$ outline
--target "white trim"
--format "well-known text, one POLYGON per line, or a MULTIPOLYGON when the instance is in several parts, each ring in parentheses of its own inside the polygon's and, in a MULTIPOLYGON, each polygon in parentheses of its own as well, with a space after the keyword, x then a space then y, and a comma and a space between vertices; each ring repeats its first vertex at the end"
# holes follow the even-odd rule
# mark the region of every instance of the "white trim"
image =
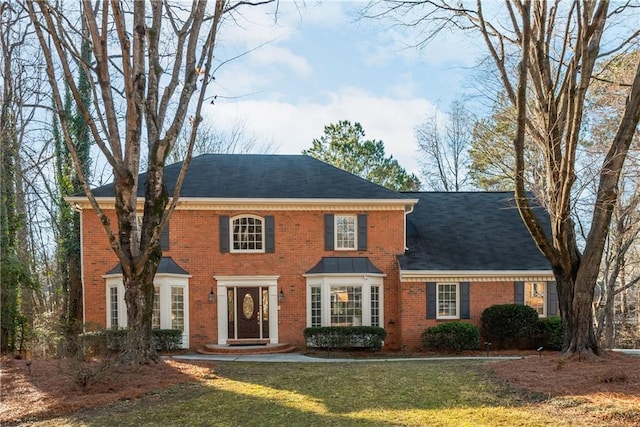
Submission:
POLYGON ((435 300, 436 308, 436 319, 443 320, 460 319, 460 282, 442 282, 440 283, 436 283, 436 296, 435 300), (450 285, 454 285, 455 289, 456 301, 455 300, 456 308, 456 315, 452 316, 441 316, 439 313, 439 288, 442 284, 442 286, 450 285))
POLYGON ((321 326, 331 326, 331 300, 330 289, 334 286, 353 286, 362 288, 362 325, 371 325, 371 287, 376 285, 379 289, 379 326, 384 328, 384 285, 383 276, 378 275, 335 275, 307 275, 306 292, 306 323, 307 327, 311 327, 312 323, 311 302, 311 287, 320 287, 321 291, 321 326))
POLYGON ((401 282, 444 281, 442 282, 462 282, 467 281, 478 282, 501 281, 544 281, 555 280, 552 270, 506 270, 502 271, 498 270, 400 270, 400 278, 401 282))
POLYGON ((354 214, 335 214, 333 220, 334 218, 334 250, 339 251, 357 251, 358 247, 358 216, 354 214), (346 219, 347 218, 353 219, 353 228, 354 242, 353 247, 338 247, 338 218, 346 219))
POLYGON ((258 215, 252 214, 239 214, 229 218, 229 253, 265 253, 266 240, 265 225, 265 218, 258 215), (234 221, 244 218, 250 218, 255 220, 259 220, 261 225, 261 243, 262 249, 234 249, 234 221))
POLYGON ((280 308, 278 298, 278 280, 280 276, 213 276, 217 283, 216 298, 218 317, 218 345, 226 345, 229 338, 228 325, 228 312, 227 289, 241 287, 268 287, 269 299, 269 339, 271 344, 275 344, 279 343, 278 332, 278 313, 280 308))
POLYGON ((85 280, 85 268, 84 249, 84 245, 83 230, 84 232, 83 212, 81 208, 76 208, 75 205, 73 209, 79 212, 80 222, 80 264, 81 271, 80 273, 81 277, 82 299, 82 304, 83 316, 82 320, 83 328, 83 332, 86 332, 85 326, 87 322, 86 319, 86 303, 85 280))
POLYGON ((526 281, 523 283, 524 287, 524 299, 523 303, 528 306, 534 308, 533 306, 527 303, 527 284, 533 285, 534 284, 542 284, 544 291, 543 290, 542 306, 543 312, 538 314, 540 318, 547 318, 548 294, 548 281, 526 281))
MULTIPOLYGON (((189 348, 189 331, 190 327, 189 312, 189 279, 191 275, 159 274, 154 277, 154 286, 160 288, 160 329, 171 329, 171 288, 178 287, 183 289, 184 307, 184 328, 182 336, 182 348, 189 348)), ((117 286, 118 290, 118 305, 119 327, 127 327, 127 311, 124 296, 125 291, 122 279, 122 274, 118 274, 102 275, 105 279, 106 299, 106 315, 105 324, 110 328, 110 293, 109 288, 117 286)))
MULTIPOLYGON (((411 208, 417 203, 418 199, 327 199, 320 198, 308 199, 264 198, 210 198, 180 197, 176 210, 267 210, 278 211, 282 210, 329 211, 351 211, 355 209, 370 211, 406 210, 411 208)), ((76 204, 80 207, 92 207, 85 196, 64 197, 66 201, 72 204, 76 204)), ((107 209, 113 209, 115 199, 111 197, 96 197, 96 201, 100 207, 107 209)), ((144 201, 139 198, 138 205, 142 210, 144 201)))

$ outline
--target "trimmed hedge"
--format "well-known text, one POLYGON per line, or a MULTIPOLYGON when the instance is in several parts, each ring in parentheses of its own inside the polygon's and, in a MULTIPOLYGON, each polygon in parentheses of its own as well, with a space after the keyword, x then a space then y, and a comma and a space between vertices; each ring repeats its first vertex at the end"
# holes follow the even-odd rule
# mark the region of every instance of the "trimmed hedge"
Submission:
POLYGON ((535 334, 537 328, 539 316, 535 309, 526 305, 514 304, 504 304, 502 305, 493 305, 484 310, 481 316, 481 331, 484 339, 491 340, 498 340, 500 348, 504 348, 504 344, 510 344, 513 339, 518 338, 528 338, 535 334))
POLYGON ((364 326, 352 326, 350 327, 311 327, 304 329, 304 335, 307 347, 333 349, 367 348, 380 350, 387 335, 386 329, 380 327, 364 326))
POLYGON ((447 322, 434 327, 429 327, 422 333, 421 338, 423 345, 426 349, 439 350, 452 350, 458 352, 465 350, 471 350, 479 348, 480 336, 479 330, 475 325, 464 322, 447 322))
POLYGON ((561 351, 564 341, 563 334, 562 319, 558 316, 550 316, 550 317, 539 319, 537 332, 541 338, 541 344, 545 349, 561 351))
MULTIPOLYGON (((113 328, 92 332, 88 332, 80 335, 81 343, 86 352, 90 354, 104 354, 107 350, 118 352, 123 350, 126 337, 127 329, 123 328, 113 328)), ((155 345, 156 351, 172 351, 181 347, 182 341, 182 331, 175 329, 153 329, 152 334, 155 345)))

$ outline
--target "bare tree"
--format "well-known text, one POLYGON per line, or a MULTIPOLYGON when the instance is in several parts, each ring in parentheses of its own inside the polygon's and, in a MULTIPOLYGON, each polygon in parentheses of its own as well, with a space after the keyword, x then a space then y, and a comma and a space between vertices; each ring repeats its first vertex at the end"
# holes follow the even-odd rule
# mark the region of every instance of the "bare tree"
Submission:
MULTIPOLYGON (((265 141, 260 143, 257 136, 253 134, 247 133, 247 127, 245 122, 241 120, 236 120, 228 127, 222 131, 210 125, 203 123, 200 128, 193 147, 193 155, 212 153, 240 154, 255 153, 273 153, 275 149, 273 141, 265 141)), ((183 160, 186 156, 189 145, 189 134, 184 130, 180 135, 170 156, 172 162, 178 162, 183 160)))
POLYGON ((46 60, 46 68, 63 136, 85 194, 104 227, 111 246, 121 263, 129 329, 121 359, 124 363, 147 363, 157 359, 151 333, 151 322, 154 292, 153 279, 162 254, 158 242, 160 231, 167 223, 178 201, 181 186, 190 161, 208 85, 212 81, 213 55, 218 30, 224 14, 234 12, 240 5, 269 3, 275 0, 253 2, 216 0, 210 8, 208 1, 186 3, 155 0, 124 2, 80 2, 80 10, 70 11, 43 1, 26 1, 22 4, 28 11, 46 60), (96 144, 113 170, 117 229, 112 226, 111 219, 93 197, 71 138, 69 118, 64 114, 64 102, 58 84, 62 79, 67 83, 76 106, 84 119, 96 144), (188 150, 171 199, 164 181, 164 165, 188 116, 191 127, 188 150), (91 108, 83 104, 80 91, 73 78, 76 63, 90 78, 93 95, 91 108), (137 229, 136 213, 140 207, 137 193, 141 154, 146 151, 147 180, 144 184, 143 215, 141 230, 137 229), (74 17, 83 19, 93 54, 91 63, 83 59, 77 40, 81 40, 80 26, 73 22, 74 17))
POLYGON ((508 0, 501 14, 494 10, 485 14, 484 4, 480 1, 469 7, 461 2, 388 0, 370 3, 367 15, 372 17, 391 16, 407 25, 420 28, 429 34, 451 27, 476 31, 483 39, 509 101, 516 107, 516 130, 513 141, 514 156, 515 196, 520 215, 539 249, 549 260, 556 279, 564 333, 563 351, 568 355, 580 351, 597 354, 598 348, 593 326, 592 301, 612 213, 618 197, 617 187, 629 148, 640 119, 640 61, 631 80, 625 84, 626 100, 613 137, 609 142, 598 175, 598 190, 594 200, 589 230, 581 250, 578 243, 571 207, 575 201, 576 158, 583 122, 587 92, 593 80, 595 66, 639 41, 640 33, 636 25, 625 30, 624 21, 635 10, 622 6, 611 10, 608 0, 559 2, 508 0), (525 139, 528 135, 545 160, 546 202, 551 218, 551 236, 547 234, 534 213, 526 187, 525 139), (604 48, 603 35, 614 26, 619 44, 611 41, 604 48), (376 13, 377 6, 382 6, 384 11, 376 13))
POLYGON ((469 151, 472 139, 473 117, 462 101, 455 100, 450 104, 450 109, 444 118, 439 117, 438 110, 431 115, 421 124, 415 130, 419 151, 422 155, 421 172, 427 183, 436 191, 462 191, 469 181, 469 151))

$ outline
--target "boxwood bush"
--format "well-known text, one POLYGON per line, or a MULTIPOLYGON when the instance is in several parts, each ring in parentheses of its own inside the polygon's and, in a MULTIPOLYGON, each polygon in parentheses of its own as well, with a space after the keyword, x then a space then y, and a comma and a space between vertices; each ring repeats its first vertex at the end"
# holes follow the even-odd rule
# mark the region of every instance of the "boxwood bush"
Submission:
POLYGON ((503 305, 493 305, 484 310, 481 316, 481 332, 484 339, 491 341, 498 341, 500 348, 504 348, 505 344, 509 345, 517 338, 530 338, 536 331, 538 323, 538 314, 535 309, 526 305, 514 304, 505 304, 503 305))
POLYGON ((422 333, 421 337, 423 345, 426 349, 439 350, 452 350, 458 352, 464 350, 470 350, 479 348, 479 330, 475 325, 464 322, 447 322, 434 327, 429 327, 422 333))
POLYGON ((330 349, 338 349, 367 348, 379 350, 382 346, 387 334, 385 329, 380 327, 364 326, 353 326, 349 327, 311 327, 304 329, 304 335, 307 347, 330 349))
POLYGON ((538 333, 540 337, 540 344, 546 349, 558 351, 562 349, 564 339, 563 338, 563 332, 562 321, 559 316, 550 316, 550 317, 539 319, 538 324, 538 333))

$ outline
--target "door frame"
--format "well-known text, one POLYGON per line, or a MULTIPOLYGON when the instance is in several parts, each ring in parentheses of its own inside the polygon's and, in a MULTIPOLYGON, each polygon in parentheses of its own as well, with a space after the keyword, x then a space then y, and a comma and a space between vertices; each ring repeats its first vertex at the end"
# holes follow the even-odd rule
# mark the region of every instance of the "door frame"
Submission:
POLYGON ((216 301, 217 307, 218 345, 227 345, 229 339, 234 339, 234 337, 229 337, 228 324, 228 311, 227 288, 257 287, 268 288, 269 302, 269 342, 272 344, 278 344, 278 313, 279 309, 278 294, 278 282, 279 276, 213 276, 217 283, 216 301))

